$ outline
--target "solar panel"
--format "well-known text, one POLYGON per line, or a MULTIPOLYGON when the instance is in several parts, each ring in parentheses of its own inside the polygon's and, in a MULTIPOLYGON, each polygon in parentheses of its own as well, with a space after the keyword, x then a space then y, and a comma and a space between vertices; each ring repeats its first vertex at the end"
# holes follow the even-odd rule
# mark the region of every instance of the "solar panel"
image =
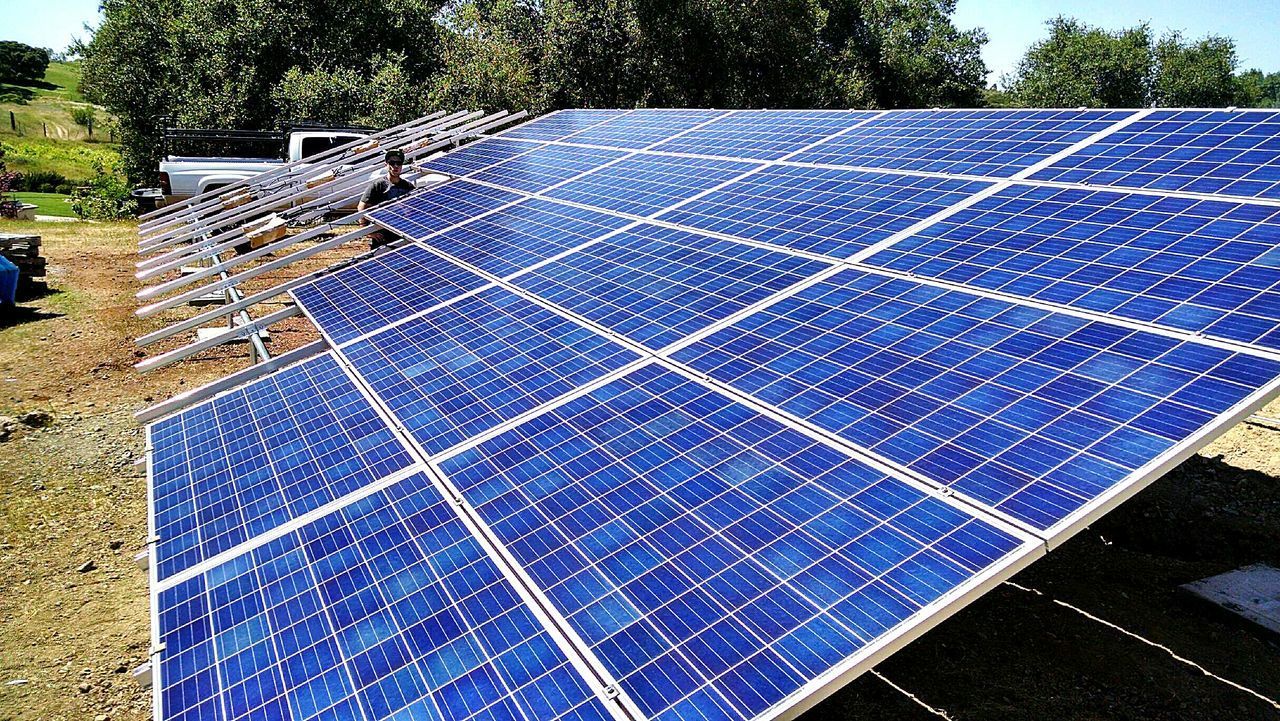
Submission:
POLYGON ((681 158, 653 155, 639 154, 581 176, 546 192, 547 197, 574 202, 632 215, 647 216, 761 166, 757 164, 726 160, 681 158))
POLYGON ((342 352, 399 422, 431 456, 623 366, 639 357, 636 353, 504 289, 493 287, 343 347, 342 352))
POLYGON ((489 281, 420 247, 411 245, 359 263, 292 290, 291 294, 317 326, 336 344, 341 344, 485 285, 489 281))
POLYGON ((802 259, 792 255, 642 223, 513 279, 515 285, 652 349, 657 350, 829 267, 824 263, 802 259))
POLYGON ((776 160, 831 135, 877 115, 876 111, 812 110, 745 110, 735 112, 655 146, 653 150, 761 160, 776 160))
POLYGON ((520 142, 499 137, 481 140, 454 151, 435 157, 419 165, 427 169, 455 176, 465 176, 484 169, 498 163, 545 146, 534 143, 520 142))
POLYGON ((799 162, 997 177, 1009 177, 1072 146, 1132 115, 1134 111, 1088 110, 1002 110, 926 110, 893 112, 872 120, 843 135, 828 140, 790 159, 799 162))
POLYGON ((629 112, 624 110, 594 109, 571 109, 557 111, 504 131, 500 136, 507 138, 548 141, 559 140, 567 136, 629 112))
POLYGON ((527 200, 461 226, 420 241, 495 276, 505 277, 627 225, 632 221, 612 215, 534 198, 527 200))
POLYGON ((160 581, 411 465, 410 455, 331 356, 326 353, 160 421, 149 427, 152 533, 158 537, 152 556, 160 581))
POLYGON ((440 467, 648 719, 741 719, 772 716, 803 699, 812 678, 828 678, 866 659, 873 648, 923 620, 927 610, 1036 550, 1014 530, 978 518, 911 483, 895 479, 677 373, 651 364, 441 462, 440 467))
POLYGON ((1051 536, 1097 500, 1141 479, 1142 469, 1266 388, 1276 391, 1280 362, 1113 324, 857 270, 845 270, 675 353, 672 357, 696 370, 897 463, 1051 536))
POLYGON ((655 217, 660 220, 693 228, 769 243, 776 246, 843 258, 887 238, 989 186, 986 182, 873 172, 784 166, 772 166, 655 217))
POLYGON ((488 182, 507 188, 528 193, 535 193, 624 156, 626 152, 615 150, 548 145, 495 165, 470 177, 478 181, 488 182))
POLYGON ((637 150, 670 138, 723 115, 728 111, 702 110, 638 109, 565 137, 564 142, 637 150))
POLYGON ((444 183, 406 197, 402 200, 376 208, 367 214, 369 219, 394 231, 400 235, 411 238, 421 238, 505 205, 521 200, 522 195, 465 181, 454 181, 444 183))
POLYGON ((563 111, 434 159, 432 168, 463 176, 369 213, 415 243, 321 276, 291 292, 336 350, 225 393, 150 426, 156 633, 160 646, 157 717, 178 718, 771 718, 800 711, 1081 528, 1280 392, 1280 209, 1275 200, 1274 113, 1085 110, 807 111, 563 111), (1142 185, 1145 191, 1099 190, 1078 182, 1142 185))
POLYGON ((419 473, 245 552, 198 575, 157 592, 157 632, 164 649, 156 688, 166 718, 199 719, 500 719, 606 720, 612 717, 516 591, 424 474, 419 473))
POLYGON ((1214 110, 1157 110, 1128 126, 1064 158, 1031 176, 1035 179, 1096 185, 1181 191, 1259 198, 1280 199, 1280 112, 1273 110, 1228 111, 1214 110))
POLYGON ((867 262, 875 265, 1204 334, 1280 350, 1280 208, 1214 200, 1201 200, 1115 192, 1013 185, 873 256, 867 262))

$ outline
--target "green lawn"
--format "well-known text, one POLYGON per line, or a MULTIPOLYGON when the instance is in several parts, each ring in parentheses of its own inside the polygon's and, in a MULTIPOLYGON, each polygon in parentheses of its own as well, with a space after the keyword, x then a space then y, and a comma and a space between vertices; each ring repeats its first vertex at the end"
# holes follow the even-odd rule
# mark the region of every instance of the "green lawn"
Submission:
POLYGON ((70 196, 53 193, 40 193, 21 192, 12 194, 21 202, 33 204, 37 206, 36 214, 41 215, 68 217, 75 217, 67 200, 70 196))

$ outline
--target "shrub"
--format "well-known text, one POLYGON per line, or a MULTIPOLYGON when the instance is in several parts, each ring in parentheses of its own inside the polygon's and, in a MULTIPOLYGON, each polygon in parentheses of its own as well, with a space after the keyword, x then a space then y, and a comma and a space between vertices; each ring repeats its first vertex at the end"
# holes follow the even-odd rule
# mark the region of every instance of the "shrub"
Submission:
POLYGON ((74 189, 75 186, 69 183, 66 183, 56 186, 55 192, 59 194, 66 195, 70 195, 74 189))
POLYGON ((73 108, 71 111, 71 116, 73 120, 77 125, 86 126, 91 126, 95 119, 95 112, 92 106, 87 105, 73 108))
POLYGON ((23 174, 18 184, 14 189, 19 191, 38 192, 53 192, 57 186, 72 183, 69 179, 59 173, 52 171, 33 171, 23 174))
POLYGON ((87 187, 76 190, 72 196, 71 210, 81 219, 115 220, 135 216, 138 204, 129 196, 129 187, 113 166, 109 171, 100 161, 95 161, 93 165, 95 175, 88 182, 87 187))

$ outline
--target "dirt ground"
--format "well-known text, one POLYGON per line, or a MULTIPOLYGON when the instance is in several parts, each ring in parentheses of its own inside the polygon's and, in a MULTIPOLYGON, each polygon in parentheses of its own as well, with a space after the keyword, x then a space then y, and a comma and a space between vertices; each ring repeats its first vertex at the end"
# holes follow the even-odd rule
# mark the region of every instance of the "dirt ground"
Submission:
MULTIPOLYGON (((42 234, 53 293, 25 303, 17 319, 0 320, 0 416, 49 413, 47 428, 21 427, 0 444, 0 719, 144 719, 151 716, 150 695, 133 684, 127 671, 143 661, 150 640, 146 577, 131 562, 146 536, 145 480, 132 468, 143 447, 142 429, 131 418, 136 410, 249 364, 244 346, 211 350, 195 359, 142 376, 131 368, 143 355, 130 340, 193 312, 176 310, 145 321, 134 318, 136 229, 132 224, 6 224, 0 231, 42 234)), ((882 676, 955 720, 1223 719, 1280 719, 1280 711, 1123 634, 1052 602, 1062 600, 1157 643, 1271 699, 1280 699, 1280 640, 1185 599, 1177 585, 1252 563, 1280 564, 1280 431, 1242 423, 1155 484, 1014 579, 1044 593, 1042 597, 1004 584, 879 666, 882 676)), ((868 673, 805 715, 807 721, 939 718, 868 673)), ((305 320, 297 319, 273 334, 273 352, 295 347, 316 337, 305 320)), ((340 251, 307 263, 318 268, 344 253, 340 251)), ((1264 412, 1280 416, 1280 402, 1264 412)))

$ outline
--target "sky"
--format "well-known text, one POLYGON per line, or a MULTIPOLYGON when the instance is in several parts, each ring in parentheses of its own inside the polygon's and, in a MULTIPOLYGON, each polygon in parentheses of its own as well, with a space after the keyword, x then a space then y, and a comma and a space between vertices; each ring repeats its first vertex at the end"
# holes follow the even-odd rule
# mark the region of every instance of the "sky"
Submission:
POLYGON ((1071 16, 1093 26, 1116 30, 1147 22, 1157 37, 1169 31, 1180 30, 1186 39, 1197 39, 1209 34, 1223 35, 1235 40, 1240 69, 1258 68, 1266 72, 1280 71, 1280 8, 1274 0, 959 0, 953 22, 961 29, 984 27, 989 40, 983 51, 984 60, 991 72, 990 81, 996 82, 1002 74, 1011 73, 1030 44, 1047 36, 1045 21, 1059 15, 1071 16))
MULTIPOLYGON (((1071 16, 1092 25, 1114 30, 1148 22, 1157 36, 1171 30, 1181 30, 1186 38, 1198 38, 1208 34, 1225 35, 1235 40, 1241 69, 1256 67, 1268 72, 1280 71, 1280 11, 1273 0, 959 0, 954 22, 962 29, 983 27, 990 38, 982 54, 994 81, 1013 70, 1030 43, 1045 37, 1045 21, 1059 14, 1071 16)), ((13 40, 58 51, 65 49, 74 36, 87 39, 83 24, 98 25, 98 0, 0 0, 0 15, 5 21, 0 40, 13 40)))

